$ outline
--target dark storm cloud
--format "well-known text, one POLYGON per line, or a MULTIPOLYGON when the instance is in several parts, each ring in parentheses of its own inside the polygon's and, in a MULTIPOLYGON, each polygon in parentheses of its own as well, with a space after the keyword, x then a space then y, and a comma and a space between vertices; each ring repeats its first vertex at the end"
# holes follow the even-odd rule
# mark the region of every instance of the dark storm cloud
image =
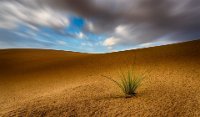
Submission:
MULTIPOLYGON (((200 0, 55 0, 57 1, 51 0, 42 1, 47 3, 53 7, 63 10, 73 12, 82 16, 93 22, 94 27, 100 32, 110 33, 110 35, 122 40, 117 43, 132 44, 136 44, 148 42, 153 41, 161 36, 176 33, 181 34, 179 35, 174 35, 172 40, 181 40, 179 37, 183 32, 185 36, 190 35, 196 32, 200 31, 200 0), (133 37, 127 37, 122 35, 116 34, 115 29, 120 25, 130 26, 123 29, 128 31, 127 32, 131 33, 133 37)), ((196 36, 193 35, 192 38, 196 36)))
POLYGON ((61 8, 63 9, 70 10, 83 16, 87 18, 106 23, 120 22, 124 23, 128 22, 139 23, 149 23, 155 26, 156 27, 162 27, 168 29, 173 28, 177 29, 182 28, 192 28, 196 27, 199 28, 200 22, 197 18, 200 18, 200 12, 198 12, 200 9, 200 1, 198 0, 176 0, 178 1, 170 0, 59 0, 53 1, 45 0, 47 1, 53 6, 57 8, 61 8))

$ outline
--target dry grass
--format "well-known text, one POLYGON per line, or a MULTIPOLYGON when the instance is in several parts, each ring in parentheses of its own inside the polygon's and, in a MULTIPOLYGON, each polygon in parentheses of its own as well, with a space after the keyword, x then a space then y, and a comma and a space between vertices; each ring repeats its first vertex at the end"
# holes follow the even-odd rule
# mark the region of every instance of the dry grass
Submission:
POLYGON ((134 72, 134 71, 133 67, 131 67, 126 71, 120 71, 119 75, 121 79, 121 81, 120 82, 113 79, 113 78, 103 75, 102 76, 110 80, 116 84, 121 90, 124 94, 126 98, 132 97, 136 95, 136 91, 141 84, 142 81, 144 77, 143 75, 139 75, 138 73, 134 72))

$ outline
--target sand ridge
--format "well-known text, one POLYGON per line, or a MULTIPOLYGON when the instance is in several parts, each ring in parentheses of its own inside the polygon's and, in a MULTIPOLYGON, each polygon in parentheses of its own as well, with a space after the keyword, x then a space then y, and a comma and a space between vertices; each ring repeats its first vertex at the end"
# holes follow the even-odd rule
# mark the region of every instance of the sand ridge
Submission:
POLYGON ((75 116, 117 116, 121 117, 125 116, 149 116, 153 117, 158 116, 175 116, 196 117, 200 116, 200 78, 200 40, 176 44, 151 48, 104 54, 86 54, 48 50, 25 50, 21 49, 9 50, 0 50, 0 104, 0 115, 5 117, 10 116, 75 116), (114 84, 106 79, 101 77, 101 74, 109 75, 118 80, 118 70, 121 69, 125 70, 133 61, 136 54, 136 67, 138 71, 151 70, 145 75, 147 75, 138 91, 138 95, 132 98, 126 99, 114 84))

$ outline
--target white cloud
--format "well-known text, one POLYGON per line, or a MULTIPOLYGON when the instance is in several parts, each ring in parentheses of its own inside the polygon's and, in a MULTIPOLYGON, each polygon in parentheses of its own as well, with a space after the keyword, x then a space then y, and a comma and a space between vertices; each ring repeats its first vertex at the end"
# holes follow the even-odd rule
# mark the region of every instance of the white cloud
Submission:
POLYGON ((138 45, 131 49, 142 48, 147 48, 157 46, 170 44, 174 43, 178 43, 175 41, 174 41, 164 38, 160 38, 159 40, 146 43, 143 43, 138 45))
POLYGON ((124 25, 120 25, 115 28, 115 33, 121 36, 129 36, 129 30, 128 26, 124 25))
POLYGON ((4 21, 0 21, 0 28, 7 29, 12 29, 17 27, 15 23, 14 22, 4 21))
POLYGON ((103 43, 104 46, 109 46, 107 47, 115 45, 121 40, 118 38, 114 37, 110 37, 106 39, 105 40, 103 43))
POLYGON ((64 46, 62 45, 66 45, 68 44, 64 41, 61 40, 57 41, 58 44, 64 46))
POLYGON ((91 47, 95 46, 91 43, 89 42, 85 42, 81 43, 81 46, 86 46, 91 47))
POLYGON ((39 31, 39 29, 37 27, 30 24, 27 24, 27 28, 28 27, 33 30, 35 31, 39 31))
POLYGON ((19 32, 16 32, 14 33, 22 37, 26 37, 25 38, 29 37, 27 34, 19 32))
MULTIPOLYGON (((63 28, 69 25, 69 21, 67 17, 63 14, 47 7, 43 7, 39 5, 34 7, 30 7, 29 5, 25 5, 19 2, 15 1, 1 1, 0 8, 0 28, 4 28, 9 29, 15 28, 20 24, 26 25, 32 29, 37 30, 37 26, 44 26, 54 28, 63 28), (36 7, 38 8, 35 8, 36 7)), ((29 1, 30 2, 29 4, 35 3, 33 1, 29 1)))
POLYGON ((86 29, 92 32, 96 32, 94 25, 91 21, 86 21, 86 29))
POLYGON ((156 45, 155 42, 151 42, 147 43, 144 43, 137 46, 137 48, 146 48, 151 47, 156 45))
POLYGON ((152 42, 150 41, 155 40, 155 38, 151 38, 151 35, 154 34, 147 24, 121 24, 117 26, 116 26, 113 31, 114 32, 110 33, 110 38, 106 39, 103 44, 105 47, 105 45, 110 46, 122 45, 123 46, 134 46, 149 42, 152 42), (151 39, 146 39, 145 37, 149 37, 151 39), (142 32, 144 31, 145 33, 142 32))
POLYGON ((81 33, 77 33, 76 36, 80 39, 82 39, 86 37, 86 35, 84 33, 80 32, 81 33))
POLYGON ((38 35, 34 32, 29 30, 29 31, 26 32, 29 36, 34 37, 36 37, 38 35))
POLYGON ((104 40, 103 45, 106 46, 107 46, 111 49, 112 46, 123 44, 125 42, 131 41, 129 40, 131 39, 133 40, 135 35, 130 35, 134 33, 130 31, 133 31, 131 27, 127 25, 119 25, 117 26, 116 26, 112 34, 110 35, 112 36, 104 40))

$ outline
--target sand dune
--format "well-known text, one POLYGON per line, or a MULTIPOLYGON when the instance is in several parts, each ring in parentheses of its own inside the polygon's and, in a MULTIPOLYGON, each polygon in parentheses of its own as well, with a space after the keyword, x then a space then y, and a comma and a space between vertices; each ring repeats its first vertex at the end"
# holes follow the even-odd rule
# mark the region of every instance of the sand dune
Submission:
POLYGON ((46 50, 24 49, 16 49, 0 50, 0 116, 28 116, 32 117, 47 116, 93 116, 106 117, 117 116, 121 117, 126 116, 146 116, 150 117, 175 116, 196 117, 200 116, 200 44, 200 40, 171 45, 134 50, 105 54, 85 54, 62 51, 46 50), (137 96, 132 98, 124 98, 123 95, 115 84, 106 79, 101 77, 102 74, 111 76, 117 80, 119 79, 118 72, 120 69, 124 70, 133 63, 135 55, 136 57, 136 71, 141 72, 148 71, 141 87, 139 88, 137 96))

